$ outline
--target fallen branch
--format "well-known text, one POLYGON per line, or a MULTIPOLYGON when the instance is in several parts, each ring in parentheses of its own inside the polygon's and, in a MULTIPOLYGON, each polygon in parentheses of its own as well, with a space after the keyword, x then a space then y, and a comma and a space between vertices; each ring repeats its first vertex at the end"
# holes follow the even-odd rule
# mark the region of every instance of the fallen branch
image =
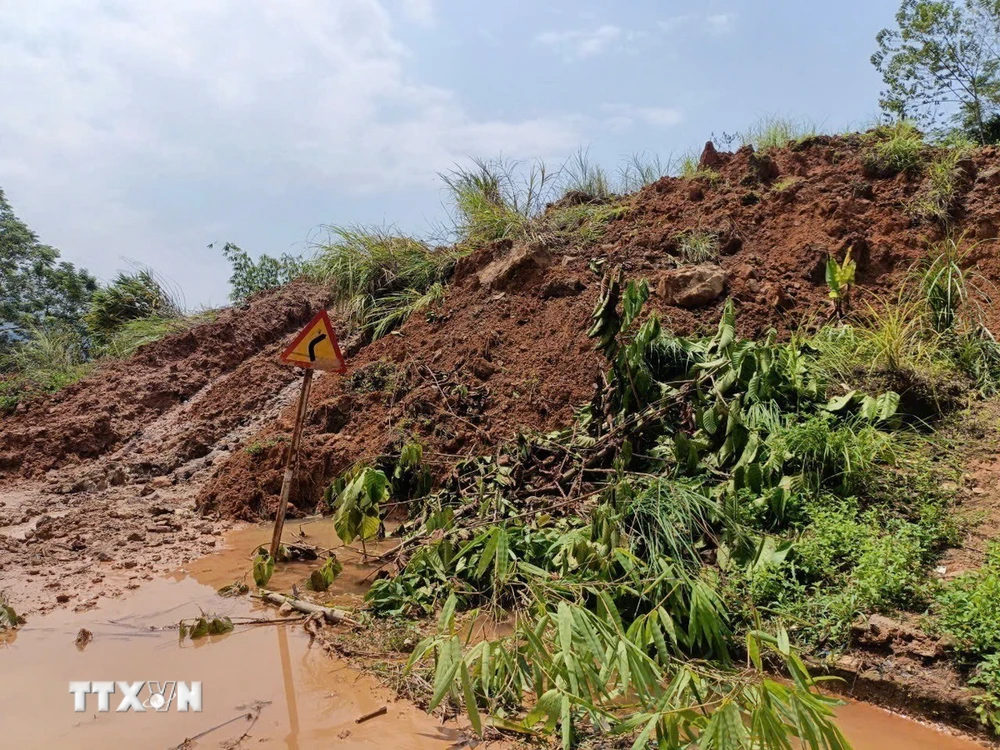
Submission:
POLYGON ((308 615, 320 614, 330 624, 339 624, 344 623, 354 625, 360 624, 342 611, 287 596, 274 592, 262 590, 260 594, 252 595, 266 602, 279 606, 287 604, 295 610, 308 615))
POLYGON ((356 719, 355 722, 356 724, 360 724, 372 719, 387 714, 387 706, 382 706, 382 707, 374 711, 364 715, 356 719))

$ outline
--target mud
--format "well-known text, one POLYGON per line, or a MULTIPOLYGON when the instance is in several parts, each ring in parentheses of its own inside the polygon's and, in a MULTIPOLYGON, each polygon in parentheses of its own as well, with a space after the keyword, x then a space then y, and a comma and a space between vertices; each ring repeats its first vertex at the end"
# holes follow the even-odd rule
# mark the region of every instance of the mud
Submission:
POLYGON ((263 703, 256 724, 241 719, 201 738, 190 747, 207 748, 379 748, 445 749, 465 738, 458 727, 446 726, 407 703, 396 700, 382 687, 315 647, 299 625, 238 625, 232 633, 202 642, 179 642, 175 629, 149 630, 174 626, 183 617, 197 617, 201 610, 237 617, 274 618, 274 609, 253 609, 246 600, 224 599, 194 577, 182 576, 177 580, 157 579, 126 600, 109 603, 96 612, 81 614, 61 612, 29 622, 0 652, 0 714, 5 746, 29 749, 63 747, 99 750, 125 743, 146 748, 172 748, 263 703), (96 698, 90 695, 87 713, 75 713, 67 685, 70 680, 202 681, 203 712, 114 712, 121 695, 111 697, 111 713, 96 712, 96 698), (81 650, 74 642, 81 627, 93 632, 93 640, 81 650), (387 705, 388 713, 358 725, 354 720, 387 705))
MULTIPOLYGON (((75 613, 64 610, 32 620, 12 638, 0 643, 0 715, 7 743, 24 748, 72 747, 87 750, 140 740, 142 747, 170 748, 235 718, 187 746, 202 748, 369 748, 396 747, 417 750, 454 747, 469 739, 463 726, 450 722, 444 725, 407 702, 394 699, 387 690, 312 643, 300 624, 238 624, 233 633, 196 642, 179 642, 174 627, 179 620, 203 612, 230 616, 238 623, 245 619, 277 619, 274 608, 254 607, 248 600, 219 598, 214 589, 246 572, 249 552, 270 536, 266 527, 248 527, 227 534, 227 549, 195 561, 166 578, 157 578, 125 599, 103 603, 99 611, 75 613), (114 712, 120 697, 111 696, 111 713, 98 713, 93 695, 85 713, 74 713, 67 683, 72 680, 202 681, 203 712, 114 712), (387 713, 358 725, 355 719, 387 706, 387 713), (94 636, 86 645, 76 645, 81 627, 94 636), (256 723, 238 717, 259 709, 256 723)), ((864 704, 850 703, 838 709, 839 723, 857 750, 974 750, 976 743, 864 704)), ((346 567, 330 599, 345 603, 355 600, 371 567, 350 550, 338 550, 346 567)), ((300 524, 306 536, 293 532, 292 537, 321 547, 335 544, 329 521, 300 524)), ((306 562, 282 566, 271 582, 276 589, 302 582, 312 567, 306 562)), ((504 747, 498 743, 487 743, 482 747, 504 747)))

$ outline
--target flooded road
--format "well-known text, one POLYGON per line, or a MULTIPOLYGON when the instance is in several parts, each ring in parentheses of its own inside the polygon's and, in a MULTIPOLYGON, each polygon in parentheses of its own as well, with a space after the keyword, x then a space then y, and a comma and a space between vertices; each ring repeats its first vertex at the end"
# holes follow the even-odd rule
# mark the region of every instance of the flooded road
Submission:
MULTIPOLYGON (((153 580, 127 598, 107 601, 99 609, 79 614, 64 610, 30 620, 12 639, 0 642, 0 729, 4 747, 99 750, 120 745, 147 748, 285 748, 295 750, 322 748, 395 748, 399 750, 444 750, 466 739, 455 727, 442 727, 437 720, 403 701, 396 701, 386 689, 315 647, 299 625, 238 625, 233 633, 180 643, 174 626, 183 618, 196 618, 203 612, 239 618, 276 618, 274 608, 257 608, 249 600, 219 598, 216 589, 248 573, 253 548, 270 538, 267 528, 247 528, 227 535, 227 550, 197 561, 170 577, 153 580), (167 711, 115 712, 123 696, 121 689, 110 697, 110 712, 97 712, 97 695, 88 695, 85 713, 75 713, 70 681, 201 681, 203 712, 179 712, 176 701, 167 711), (81 627, 91 631, 94 639, 81 649, 74 642, 81 627), (387 705, 388 713, 358 725, 354 720, 387 705), (243 717, 258 712, 255 724, 243 717)), ((972 750, 981 746, 863 704, 850 704, 840 709, 841 724, 857 750, 972 750)), ((339 549, 338 555, 346 567, 332 598, 343 607, 358 604, 371 571, 353 551, 339 549)), ((301 584, 315 564, 305 562, 282 565, 270 584, 279 591, 301 584)), ((321 547, 338 546, 330 522, 301 524, 301 541, 321 547)), ((287 540, 299 533, 299 524, 290 524, 287 540)))

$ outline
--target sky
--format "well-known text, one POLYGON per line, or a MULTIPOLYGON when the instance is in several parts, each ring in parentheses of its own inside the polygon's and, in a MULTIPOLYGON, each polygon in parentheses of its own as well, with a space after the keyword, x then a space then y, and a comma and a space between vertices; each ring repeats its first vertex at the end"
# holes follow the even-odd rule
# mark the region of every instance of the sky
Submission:
POLYGON ((0 185, 16 212, 46 242, 105 281, 137 264, 149 266, 179 289, 188 308, 225 304, 229 269, 218 248, 229 240, 252 254, 310 253, 325 224, 385 224, 423 236, 448 217, 439 174, 474 157, 542 158, 556 167, 581 147, 611 171, 634 151, 668 157, 701 147, 712 134, 737 132, 767 114, 806 118, 829 132, 862 125, 876 116, 880 78, 869 62, 877 30, 892 23, 899 0, 846 0, 836 5, 786 0, 550 0, 542 2, 443 0, 36 0, 0 0, 0 185))

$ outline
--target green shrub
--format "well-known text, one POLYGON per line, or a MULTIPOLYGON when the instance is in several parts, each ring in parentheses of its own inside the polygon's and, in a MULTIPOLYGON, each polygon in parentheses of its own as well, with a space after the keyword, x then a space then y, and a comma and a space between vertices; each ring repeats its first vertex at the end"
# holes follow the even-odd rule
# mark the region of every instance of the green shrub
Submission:
POLYGON ((98 289, 92 296, 89 310, 84 316, 84 320, 91 335, 98 344, 103 344, 126 323, 133 320, 152 317, 167 318, 180 316, 180 308, 160 282, 146 269, 133 274, 119 273, 110 285, 98 289))
POLYGON ((30 326, 26 329, 27 337, 14 343, 10 350, 0 356, 0 372, 4 373, 0 382, 0 411, 11 411, 20 402, 43 393, 56 391, 79 380, 90 371, 91 365, 87 362, 81 338, 75 330, 64 326, 54 325, 48 327, 30 326))
POLYGON ((981 657, 1000 652, 1000 544, 993 544, 989 549, 986 562, 981 569, 966 573, 949 582, 938 595, 936 604, 937 626, 954 640, 956 647, 965 654, 976 657, 981 657))

